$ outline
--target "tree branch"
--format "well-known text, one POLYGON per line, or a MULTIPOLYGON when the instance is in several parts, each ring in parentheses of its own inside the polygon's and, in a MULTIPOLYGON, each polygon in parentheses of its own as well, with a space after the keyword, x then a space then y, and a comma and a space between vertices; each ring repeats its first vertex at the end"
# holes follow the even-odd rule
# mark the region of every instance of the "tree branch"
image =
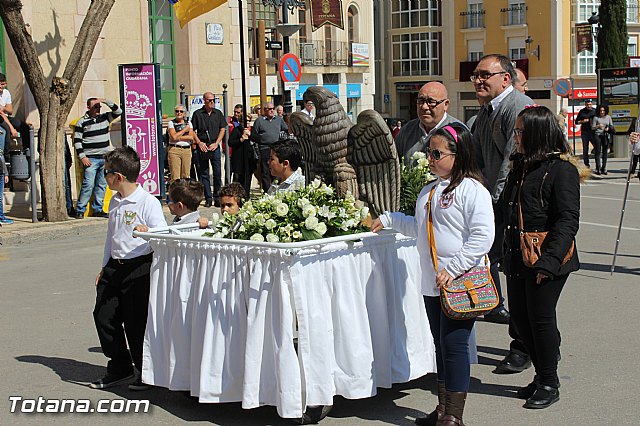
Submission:
POLYGON ((0 16, 2 19, 8 36, 19 63, 25 75, 25 78, 30 88, 37 106, 40 111, 48 109, 49 98, 46 80, 35 49, 35 45, 31 36, 28 31, 23 18, 21 12, 23 6, 21 0, 0 0, 0 16))

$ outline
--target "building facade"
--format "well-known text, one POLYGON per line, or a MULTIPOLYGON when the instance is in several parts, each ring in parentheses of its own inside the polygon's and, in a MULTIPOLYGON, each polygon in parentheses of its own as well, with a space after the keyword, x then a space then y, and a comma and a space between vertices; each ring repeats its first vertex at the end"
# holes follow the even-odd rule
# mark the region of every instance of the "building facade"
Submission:
MULTIPOLYGON (((180 100, 180 93, 199 95, 206 91, 222 93, 224 83, 228 86, 230 107, 242 101, 239 10, 237 2, 230 1, 208 13, 194 19, 181 28, 174 14, 173 8, 167 0, 128 0, 115 3, 101 33, 77 99, 69 117, 69 121, 85 113, 85 99, 94 96, 119 100, 118 64, 154 62, 160 64, 163 112, 172 117, 173 106, 180 100)), ((309 0, 300 2, 306 7, 286 11, 288 23, 302 23, 302 29, 291 37, 290 50, 301 58, 302 66, 300 89, 291 93, 294 100, 302 98, 302 92, 310 85, 324 85, 337 94, 348 113, 354 116, 362 110, 373 107, 374 78, 373 57, 368 54, 373 35, 373 8, 369 0, 344 0, 342 9, 344 29, 328 26, 312 31, 309 0)), ((91 0, 51 0, 46 8, 35 0, 23 0, 23 17, 29 28, 46 77, 49 81, 62 73, 91 0)), ((243 5, 245 68, 247 79, 247 104, 259 102, 260 85, 257 73, 258 51, 256 45, 258 20, 265 20, 268 40, 283 41, 276 27, 283 22, 283 9, 263 4, 263 0, 244 0, 243 5)), ((0 27, 0 72, 6 73, 16 115, 40 127, 36 107, 4 29, 0 27)), ((267 93, 276 103, 282 100, 283 88, 278 75, 277 62, 284 51, 267 51, 267 93)))
MULTIPOLYGON (((384 35, 377 35, 376 55, 382 59, 378 71, 377 92, 375 100, 376 109, 387 116, 408 119, 416 117, 415 99, 417 90, 428 81, 441 81, 447 86, 451 103, 449 112, 463 121, 478 112, 479 107, 469 77, 482 55, 490 53, 500 53, 511 57, 528 77, 529 96, 535 101, 556 111, 562 106, 569 107, 570 117, 574 106, 579 110, 585 98, 597 99, 595 59, 598 48, 594 38, 594 50, 577 53, 575 24, 585 23, 599 7, 600 0, 576 0, 543 2, 530 0, 460 0, 450 1, 420 0, 414 1, 388 0, 376 2, 375 22, 384 35), (553 92, 553 82, 559 78, 570 78, 573 82, 573 99, 562 99, 553 92)), ((627 0, 628 55, 638 56, 638 38, 640 31, 637 0, 627 0)))

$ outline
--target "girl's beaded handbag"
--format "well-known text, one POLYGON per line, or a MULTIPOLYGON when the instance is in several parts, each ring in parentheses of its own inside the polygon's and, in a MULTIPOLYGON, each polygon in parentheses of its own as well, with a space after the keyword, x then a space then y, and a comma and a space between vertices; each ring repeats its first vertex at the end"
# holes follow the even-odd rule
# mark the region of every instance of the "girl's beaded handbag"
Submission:
MULTIPOLYGON (((455 320, 465 320, 474 318, 488 313, 498 305, 499 299, 497 289, 489 271, 489 263, 488 258, 485 254, 485 265, 473 267, 463 274, 455 278, 449 286, 440 288, 440 298, 442 309, 446 316, 455 320)), ((433 223, 431 211, 431 203, 435 189, 435 185, 431 190, 427 204, 428 216, 427 230, 431 257, 436 273, 438 272, 438 262, 433 229, 433 223)))

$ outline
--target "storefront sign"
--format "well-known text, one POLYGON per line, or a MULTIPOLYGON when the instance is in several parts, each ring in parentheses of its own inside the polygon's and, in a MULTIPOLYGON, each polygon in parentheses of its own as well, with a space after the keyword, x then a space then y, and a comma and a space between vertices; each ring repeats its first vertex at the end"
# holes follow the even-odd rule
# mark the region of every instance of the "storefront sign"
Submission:
POLYGON ((360 98, 361 96, 361 85, 359 84, 347 84, 347 98, 360 98))
POLYGON ((574 89, 573 92, 573 99, 597 99, 597 89, 595 88, 584 88, 582 89, 574 89))
MULTIPOLYGON (((296 100, 298 101, 302 101, 304 93, 309 87, 315 86, 317 85, 300 85, 299 89, 296 92, 296 100)), ((335 85, 331 84, 321 85, 325 88, 332 92, 339 98, 339 85, 335 84, 335 85)))
POLYGON ((163 191, 163 169, 160 167, 163 161, 159 148, 161 144, 159 137, 162 133, 162 118, 160 90, 159 65, 155 64, 132 64, 119 66, 121 101, 123 107, 122 122, 122 137, 126 144, 136 150, 140 157, 141 166, 138 181, 144 189, 153 195, 161 196, 163 191))
POLYGON ((369 45, 360 43, 352 43, 352 66, 357 67, 369 67, 369 45))
POLYGON ((628 134, 632 120, 638 116, 639 86, 640 68, 616 68, 614 69, 600 69, 598 74, 599 80, 599 97, 600 103, 609 106, 609 114, 611 117, 617 134, 628 134))
POLYGON ((587 23, 581 23, 575 25, 576 37, 576 45, 577 53, 587 50, 589 51, 593 51, 593 43, 592 28, 591 24, 587 23))
POLYGON ((311 5, 311 16, 312 30, 315 31, 323 26, 327 24, 333 25, 344 30, 343 16, 342 11, 342 0, 309 0, 311 5))

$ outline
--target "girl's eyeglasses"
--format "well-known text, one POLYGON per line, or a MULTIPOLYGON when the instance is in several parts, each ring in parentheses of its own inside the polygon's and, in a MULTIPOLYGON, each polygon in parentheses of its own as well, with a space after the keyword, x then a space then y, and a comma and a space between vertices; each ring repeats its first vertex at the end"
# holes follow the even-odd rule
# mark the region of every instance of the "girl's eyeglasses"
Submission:
POLYGON ((427 155, 434 159, 436 161, 438 161, 445 157, 455 155, 455 153, 443 153, 439 150, 435 149, 427 148, 427 155))

